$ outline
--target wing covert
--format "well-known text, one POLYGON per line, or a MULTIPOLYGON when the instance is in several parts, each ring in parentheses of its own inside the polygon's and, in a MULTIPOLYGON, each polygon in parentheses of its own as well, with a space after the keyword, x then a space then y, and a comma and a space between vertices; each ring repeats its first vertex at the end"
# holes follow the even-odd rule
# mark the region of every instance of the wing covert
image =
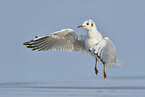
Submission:
POLYGON ((44 51, 53 49, 56 50, 72 51, 76 51, 87 52, 84 41, 85 39, 85 38, 80 36, 71 29, 63 29, 61 30, 48 35, 40 37, 37 38, 24 43, 24 45, 27 45, 27 48, 32 48, 32 50, 44 51))
POLYGON ((99 57, 100 59, 101 60, 103 64, 109 65, 117 63, 116 62, 116 50, 114 45, 112 41, 107 37, 103 38, 105 39, 101 39, 103 40, 101 41, 94 46, 90 48, 90 51, 93 51, 96 56, 97 54, 98 59, 99 57))

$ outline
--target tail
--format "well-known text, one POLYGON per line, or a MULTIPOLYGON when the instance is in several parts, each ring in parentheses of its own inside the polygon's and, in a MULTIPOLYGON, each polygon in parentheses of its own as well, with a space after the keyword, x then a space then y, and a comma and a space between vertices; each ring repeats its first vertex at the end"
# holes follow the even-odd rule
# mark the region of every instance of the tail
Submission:
POLYGON ((105 66, 110 67, 121 67, 122 65, 122 63, 117 59, 116 58, 116 63, 108 64, 105 66))
POLYGON ((117 59, 115 64, 114 65, 118 67, 119 67, 123 64, 117 59))

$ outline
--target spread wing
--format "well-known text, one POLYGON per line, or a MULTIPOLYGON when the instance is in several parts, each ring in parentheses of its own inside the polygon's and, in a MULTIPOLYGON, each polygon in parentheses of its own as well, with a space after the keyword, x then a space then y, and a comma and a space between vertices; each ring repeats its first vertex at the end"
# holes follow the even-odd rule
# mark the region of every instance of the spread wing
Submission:
POLYGON ((90 51, 93 51, 94 54, 97 55, 98 59, 99 57, 100 59, 101 60, 103 64, 109 65, 120 66, 121 65, 121 61, 120 63, 119 60, 116 59, 116 49, 112 41, 107 37, 105 37, 105 38, 94 46, 90 48, 90 51))
POLYGON ((37 38, 24 43, 24 45, 27 45, 27 48, 32 48, 32 52, 33 50, 44 51, 53 49, 57 50, 72 51, 76 51, 87 52, 84 41, 85 41, 85 38, 81 36, 80 36, 71 29, 62 29, 62 30, 52 33, 52 34, 40 37, 37 38))

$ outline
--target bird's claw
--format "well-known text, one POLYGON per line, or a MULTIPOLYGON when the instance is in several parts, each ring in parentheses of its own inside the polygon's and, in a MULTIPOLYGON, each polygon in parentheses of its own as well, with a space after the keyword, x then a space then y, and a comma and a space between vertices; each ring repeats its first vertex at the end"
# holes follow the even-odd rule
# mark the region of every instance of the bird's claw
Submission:
POLYGON ((98 71, 96 67, 95 70, 96 76, 98 73, 98 71))
POLYGON ((106 72, 104 72, 104 79, 107 78, 106 72))

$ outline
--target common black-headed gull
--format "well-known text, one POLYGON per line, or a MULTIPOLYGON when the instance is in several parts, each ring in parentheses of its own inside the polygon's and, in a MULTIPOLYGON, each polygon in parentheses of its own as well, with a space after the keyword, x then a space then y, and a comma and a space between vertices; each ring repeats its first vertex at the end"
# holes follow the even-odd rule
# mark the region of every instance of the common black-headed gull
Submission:
POLYGON ((53 33, 45 36, 39 37, 24 43, 24 45, 27 45, 27 48, 32 48, 32 52, 34 50, 41 51, 45 51, 53 49, 58 50, 71 51, 75 51, 88 52, 92 54, 95 58, 96 59, 95 68, 95 73, 98 74, 97 64, 97 60, 100 59, 100 60, 103 64, 103 68, 104 80, 107 76, 106 77, 105 66, 113 65, 115 66, 119 66, 121 65, 120 61, 116 58, 116 49, 112 41, 107 37, 105 37, 103 38, 101 34, 97 29, 94 21, 90 19, 88 20, 87 20, 81 25, 77 27, 79 28, 83 28, 87 30, 87 36, 85 37, 81 35, 79 35, 71 29, 63 29, 59 31, 53 33))

